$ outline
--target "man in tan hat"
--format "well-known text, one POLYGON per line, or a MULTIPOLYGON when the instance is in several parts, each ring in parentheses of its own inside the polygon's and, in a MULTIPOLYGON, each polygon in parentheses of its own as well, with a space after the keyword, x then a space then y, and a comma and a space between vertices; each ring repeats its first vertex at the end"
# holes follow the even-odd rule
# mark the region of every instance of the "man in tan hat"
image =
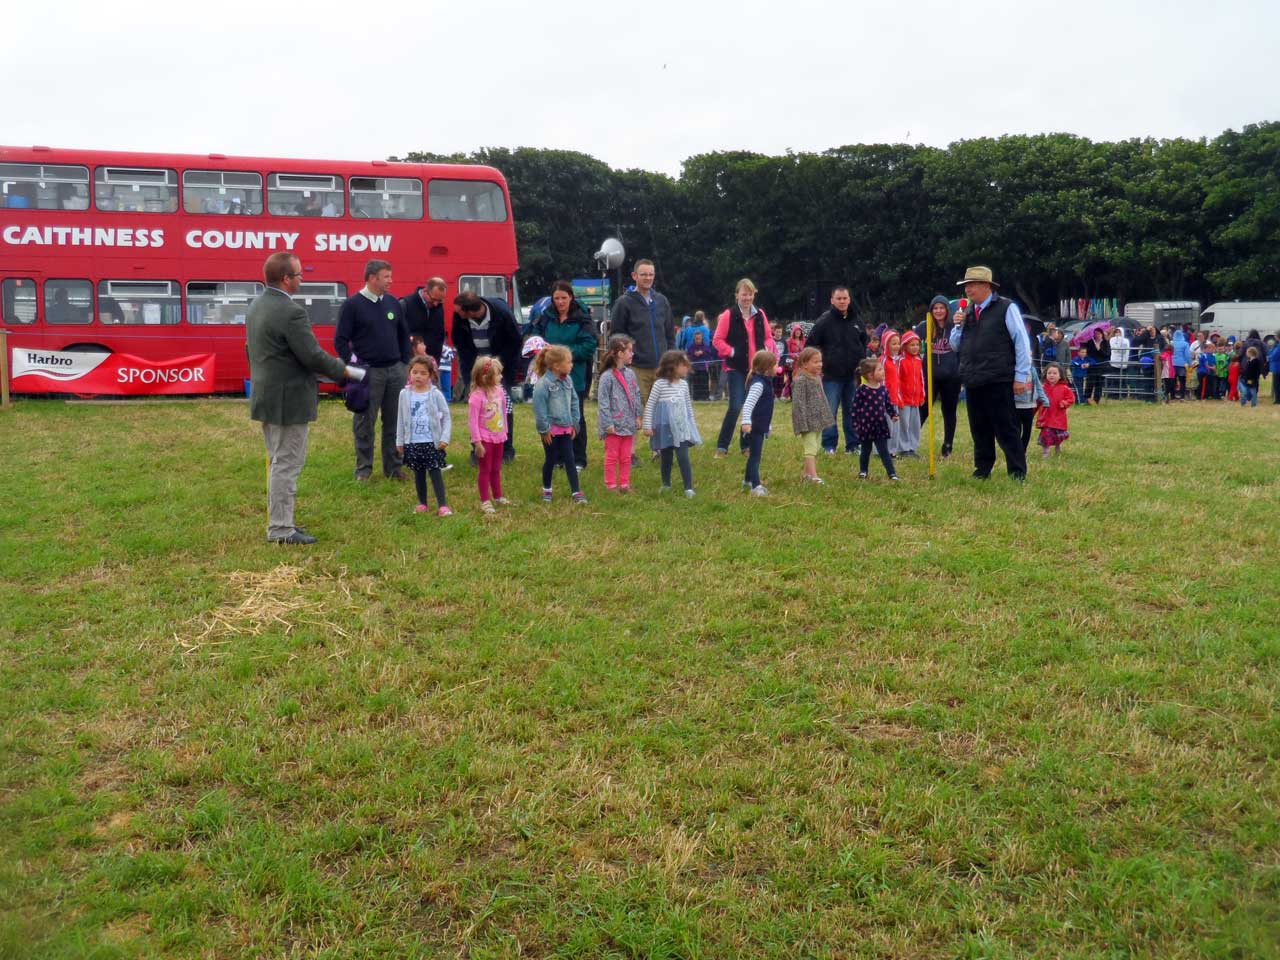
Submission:
POLYGON ((956 284, 963 287, 968 303, 966 309, 955 311, 950 343, 959 356, 960 376, 966 392, 966 406, 974 449, 974 478, 988 478, 996 462, 995 443, 1003 450, 1009 475, 1020 482, 1025 479, 1026 461, 1014 404, 1014 393, 1022 394, 1032 389, 1031 354, 1028 336, 1019 308, 1010 300, 995 294, 996 283, 989 267, 975 266, 967 269, 965 277, 956 284))

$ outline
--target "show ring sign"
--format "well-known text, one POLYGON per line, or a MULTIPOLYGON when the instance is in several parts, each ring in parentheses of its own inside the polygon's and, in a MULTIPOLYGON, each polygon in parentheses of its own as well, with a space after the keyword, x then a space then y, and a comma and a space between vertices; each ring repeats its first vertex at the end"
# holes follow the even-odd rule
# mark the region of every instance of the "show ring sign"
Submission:
POLYGON ((131 395, 199 394, 213 392, 215 355, 203 354, 167 360, 153 361, 122 353, 54 351, 25 348, 12 348, 11 387, 14 392, 131 395))

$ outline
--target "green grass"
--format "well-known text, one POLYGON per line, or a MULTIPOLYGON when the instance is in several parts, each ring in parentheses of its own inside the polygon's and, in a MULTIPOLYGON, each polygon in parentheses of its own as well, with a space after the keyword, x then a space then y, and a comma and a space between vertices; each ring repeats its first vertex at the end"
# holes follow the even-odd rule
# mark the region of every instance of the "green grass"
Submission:
MULTIPOLYGON (((1280 560, 1280 420, 1274 407, 1119 405, 1075 412, 1062 461, 1033 465, 1028 485, 970 481, 964 417, 955 460, 929 482, 922 464, 904 464, 905 483, 856 482, 849 458, 823 459, 827 488, 804 488, 784 406, 763 461, 769 500, 739 493, 742 462, 695 451, 696 500, 658 497, 655 466, 639 466, 631 498, 605 497, 594 440, 585 507, 537 502, 539 456, 527 406, 518 410, 520 459, 503 476, 517 507, 482 518, 466 463, 446 475, 456 517, 415 516, 405 486, 352 483, 349 415, 325 402, 300 490, 300 519, 322 542, 298 551, 265 545, 263 446, 242 402, 98 406, 26 401, 0 415, 0 958, 263 957, 1036 957, 1271 958, 1280 954, 1280 560)), ((703 407, 702 433, 713 438, 721 407, 703 407)))

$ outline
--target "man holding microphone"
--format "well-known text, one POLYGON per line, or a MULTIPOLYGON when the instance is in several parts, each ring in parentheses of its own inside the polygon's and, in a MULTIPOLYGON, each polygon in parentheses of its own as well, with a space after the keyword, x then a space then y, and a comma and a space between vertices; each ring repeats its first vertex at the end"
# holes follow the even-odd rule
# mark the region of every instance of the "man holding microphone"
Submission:
POLYGON ((1025 481, 1026 465, 1014 403, 1014 393, 1023 394, 1032 389, 1030 344, 1019 308, 1009 299, 996 295, 992 271, 983 265, 967 268, 965 278, 956 284, 964 287, 966 300, 954 314, 950 345, 959 355, 960 377, 966 392, 966 406, 974 450, 974 478, 988 479, 996 461, 995 446, 997 442, 1004 453, 1009 476, 1019 482, 1025 481))

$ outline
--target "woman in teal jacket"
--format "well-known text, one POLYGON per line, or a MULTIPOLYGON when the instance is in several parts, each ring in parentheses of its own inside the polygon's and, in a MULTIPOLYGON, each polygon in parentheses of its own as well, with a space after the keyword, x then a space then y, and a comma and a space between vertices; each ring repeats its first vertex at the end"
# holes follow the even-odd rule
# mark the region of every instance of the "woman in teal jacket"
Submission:
POLYGON ((574 458, 578 469, 583 470, 587 465, 587 438, 585 426, 585 403, 591 380, 591 375, 598 343, 592 320, 587 312, 575 298, 572 286, 569 282, 561 280, 553 284, 550 305, 536 320, 530 333, 540 336, 550 345, 560 345, 568 348, 573 358, 572 381, 578 396, 582 420, 574 439, 574 458))

